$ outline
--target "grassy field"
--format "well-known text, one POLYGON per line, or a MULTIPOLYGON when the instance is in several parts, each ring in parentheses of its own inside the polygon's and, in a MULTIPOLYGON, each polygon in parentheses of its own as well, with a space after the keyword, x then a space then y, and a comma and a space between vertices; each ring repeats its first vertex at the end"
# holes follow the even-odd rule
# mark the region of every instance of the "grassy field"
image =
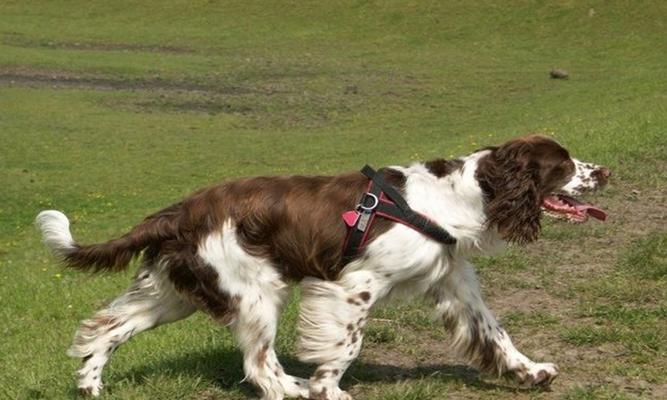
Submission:
MULTIPOLYGON (((364 350, 342 383, 357 399, 598 399, 667 398, 667 1, 552 1, 423 1, 249 2, 245 1, 99 2, 69 1, 31 2, 8 0, 0 4, 0 325, 0 399, 56 399, 76 397, 74 374, 79 362, 64 356, 78 322, 125 289, 132 273, 94 277, 61 269, 47 253, 31 221, 44 208, 58 208, 70 216, 75 237, 83 242, 103 241, 125 232, 143 217, 202 186, 228 178, 257 174, 326 173, 360 168, 364 163, 380 166, 436 157, 451 157, 536 130, 554 136, 580 158, 609 166, 615 175, 607 191, 589 197, 610 212, 609 222, 575 226, 547 221, 541 242, 524 248, 511 248, 505 256, 477 260, 487 301, 513 337, 518 348, 538 360, 558 363, 562 374, 549 391, 519 390, 510 383, 477 374, 450 355, 446 332, 429 318, 430 310, 418 304, 392 305, 377 311, 368 329, 364 350), (570 71, 570 80, 548 79, 553 66, 570 71)), ((142 334, 117 352, 105 375, 104 399, 246 399, 255 395, 243 378, 241 357, 228 332, 200 314, 185 321, 142 334)), ((289 372, 305 375, 310 370, 294 358, 296 293, 283 318, 278 347, 289 372)))

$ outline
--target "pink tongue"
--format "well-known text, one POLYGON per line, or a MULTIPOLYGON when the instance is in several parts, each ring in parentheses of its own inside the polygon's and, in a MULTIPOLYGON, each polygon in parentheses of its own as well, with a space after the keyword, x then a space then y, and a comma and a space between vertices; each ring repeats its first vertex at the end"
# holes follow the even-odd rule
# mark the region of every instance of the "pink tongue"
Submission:
POLYGON ((606 220, 607 216, 607 213, 599 208, 596 207, 591 205, 585 205, 581 206, 576 206, 576 209, 579 210, 584 211, 588 214, 597 219, 602 221, 606 220))
POLYGON ((569 196, 559 194, 558 196, 561 200, 566 202, 572 206, 578 211, 582 211, 595 218, 604 221, 607 217, 607 213, 601 209, 590 204, 584 203, 577 200, 569 196))

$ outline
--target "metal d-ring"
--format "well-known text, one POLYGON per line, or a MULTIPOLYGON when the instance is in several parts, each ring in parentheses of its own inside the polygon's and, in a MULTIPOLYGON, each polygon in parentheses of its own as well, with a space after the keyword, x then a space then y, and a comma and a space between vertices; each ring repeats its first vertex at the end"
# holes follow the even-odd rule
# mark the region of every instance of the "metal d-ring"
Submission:
POLYGON ((362 201, 357 207, 365 211, 371 211, 375 209, 378 205, 379 204, 379 200, 377 196, 371 193, 367 192, 366 194, 365 192, 365 196, 369 196, 373 199, 374 203, 370 206, 365 206, 364 203, 365 197, 362 201))

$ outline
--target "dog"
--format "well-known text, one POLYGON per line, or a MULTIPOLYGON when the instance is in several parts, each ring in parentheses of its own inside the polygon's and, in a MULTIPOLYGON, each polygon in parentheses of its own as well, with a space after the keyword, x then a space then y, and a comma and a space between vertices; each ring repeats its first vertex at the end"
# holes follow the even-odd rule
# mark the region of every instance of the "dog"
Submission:
POLYGON ((353 226, 340 219, 343 213, 366 212, 357 206, 369 186, 369 178, 356 171, 334 176, 296 176, 258 177, 235 180, 208 187, 148 217, 123 236, 101 244, 81 245, 73 240, 66 215, 54 210, 41 211, 36 220, 48 248, 69 267, 92 272, 124 270, 134 257, 142 256, 142 263, 129 290, 80 325, 68 354, 84 360, 78 374, 78 388, 85 394, 98 396, 102 388, 102 372, 114 350, 140 332, 187 317, 200 309, 233 331, 243 353, 245 378, 258 388, 263 399, 298 397, 322 400, 352 399, 339 385, 340 378, 360 352, 364 328, 372 306, 386 299, 422 295, 433 302, 438 317, 453 336, 453 347, 472 365, 487 373, 512 377, 524 386, 549 385, 559 373, 555 364, 534 362, 519 352, 483 301, 470 257, 498 252, 508 242, 523 244, 537 240, 543 210, 581 223, 591 216, 603 220, 607 214, 595 206, 577 200, 572 196, 604 186, 611 174, 607 168, 572 159, 566 149, 547 136, 529 135, 452 160, 441 159, 382 169, 382 180, 402 196, 410 208, 454 238, 452 243, 441 243, 400 221, 378 218, 369 226, 365 244, 344 263, 343 244, 353 226), (301 284, 298 354, 300 360, 318 365, 308 381, 285 373, 274 350, 278 320, 290 281, 301 284))

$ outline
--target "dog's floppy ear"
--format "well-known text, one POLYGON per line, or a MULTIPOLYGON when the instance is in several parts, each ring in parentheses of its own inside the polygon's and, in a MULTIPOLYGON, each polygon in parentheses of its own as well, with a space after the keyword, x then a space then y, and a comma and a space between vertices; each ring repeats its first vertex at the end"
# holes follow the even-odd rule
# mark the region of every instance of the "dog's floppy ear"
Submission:
POLYGON ((541 201, 539 188, 540 172, 539 162, 530 159, 529 154, 531 147, 531 143, 517 140, 492 150, 488 156, 482 159, 477 173, 477 177, 484 192, 486 201, 485 210, 488 226, 495 226, 502 237, 506 240, 521 244, 536 240, 540 229, 541 201))

